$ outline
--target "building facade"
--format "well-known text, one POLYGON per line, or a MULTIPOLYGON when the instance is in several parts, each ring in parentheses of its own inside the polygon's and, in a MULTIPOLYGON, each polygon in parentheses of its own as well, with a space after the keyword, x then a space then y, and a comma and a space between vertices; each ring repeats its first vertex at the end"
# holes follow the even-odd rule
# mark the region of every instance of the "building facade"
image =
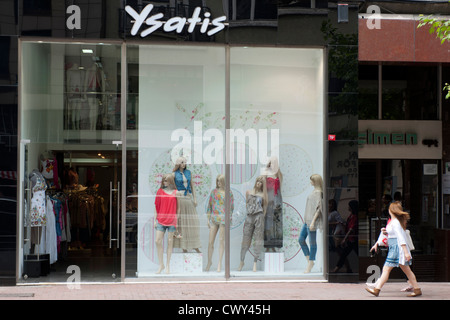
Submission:
MULTIPOLYGON (((400 200, 411 217, 409 228, 415 243, 414 257, 415 261, 413 268, 419 279, 431 281, 448 281, 448 231, 449 223, 446 205, 448 191, 446 187, 448 175, 446 149, 448 145, 446 131, 448 120, 446 114, 449 102, 443 89, 448 77, 449 45, 429 33, 429 26, 419 28, 420 15, 439 14, 448 21, 448 4, 433 2, 410 2, 406 9, 395 3, 373 2, 364 6, 359 15, 359 119, 359 180, 360 228, 366 230, 366 237, 360 232, 360 249, 363 242, 371 243, 380 227, 386 224, 388 217, 386 210, 390 201, 400 200), (376 22, 368 12, 373 12, 370 7, 379 9, 377 13, 379 18, 376 22)), ((360 269, 384 261, 385 252, 371 258, 367 250, 360 250, 360 269)))
MULTIPOLYGON (((380 196, 402 192, 405 208, 411 211, 412 232, 417 251, 417 267, 434 265, 422 275, 433 275, 434 281, 447 281, 447 225, 445 187, 445 105, 439 85, 447 73, 445 54, 408 59, 401 52, 387 56, 372 39, 384 36, 364 29, 374 7, 382 11, 381 32, 395 32, 383 10, 395 12, 389 3, 313 1, 118 1, 1 1, 0 39, 2 44, 2 163, 2 224, 0 263, 2 285, 39 282, 94 281, 280 279, 355 282, 371 277, 368 267, 381 265, 383 253, 371 258, 367 251, 384 219, 380 196), (405 148, 396 154, 389 144, 405 148)), ((404 22, 416 19, 414 10, 446 13, 439 2, 427 5, 412 2, 398 13, 409 14, 411 19, 392 19, 404 22)))

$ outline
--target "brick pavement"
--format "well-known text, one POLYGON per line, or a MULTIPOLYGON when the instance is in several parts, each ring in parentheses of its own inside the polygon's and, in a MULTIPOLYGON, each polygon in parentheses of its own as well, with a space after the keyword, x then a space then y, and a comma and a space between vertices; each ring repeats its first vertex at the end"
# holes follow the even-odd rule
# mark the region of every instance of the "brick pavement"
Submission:
POLYGON ((266 301, 271 300, 396 300, 450 300, 450 283, 420 283, 424 294, 420 297, 414 298, 407 298, 405 293, 399 291, 405 286, 405 283, 394 282, 386 284, 378 297, 373 297, 364 290, 366 284, 341 284, 321 282, 251 282, 223 281, 219 282, 192 283, 188 282, 177 283, 169 282, 150 282, 146 283, 138 282, 82 284, 77 288, 70 288, 65 284, 18 285, 13 287, 0 287, 0 300, 181 300, 225 300, 229 301, 248 300, 266 301))

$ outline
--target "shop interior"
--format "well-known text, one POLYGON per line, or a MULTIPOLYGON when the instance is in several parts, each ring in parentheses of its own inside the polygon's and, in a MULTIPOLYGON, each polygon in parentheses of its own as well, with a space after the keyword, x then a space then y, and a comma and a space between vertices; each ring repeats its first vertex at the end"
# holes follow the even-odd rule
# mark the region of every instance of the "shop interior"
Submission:
MULTIPOLYGON (((360 201, 359 220, 359 251, 360 277, 367 279, 367 268, 372 265, 377 265, 381 268, 386 258, 387 248, 381 248, 377 254, 371 254, 369 250, 378 238, 380 228, 385 227, 389 218, 388 207, 392 201, 402 201, 404 210, 410 213, 410 219, 408 226, 416 249, 412 251, 414 261, 413 270, 418 278, 424 280, 433 280, 437 269, 435 265, 437 260, 439 249, 435 231, 441 224, 441 217, 440 212, 441 200, 439 184, 440 160, 417 160, 413 159, 395 160, 363 160, 359 159, 359 197, 360 201)), ((404 274, 400 271, 392 273, 394 278, 405 279, 404 274)))
POLYGON ((21 158, 23 193, 23 258, 21 266, 22 280, 28 283, 39 282, 65 282, 72 275, 71 266, 77 266, 82 273, 77 275, 81 281, 113 281, 120 277, 120 214, 121 146, 120 105, 120 45, 102 45, 51 43, 46 44, 29 42, 23 44, 22 68, 28 71, 22 87, 22 128, 21 132, 23 149, 21 158))
POLYGON ((24 234, 30 236, 30 246, 25 243, 24 268, 23 278, 27 283, 38 282, 65 282, 69 276, 68 271, 70 266, 76 266, 80 268, 83 281, 112 281, 119 275, 120 255, 118 232, 121 224, 117 209, 118 199, 116 190, 117 182, 120 178, 117 163, 117 151, 63 151, 53 150, 41 153, 40 169, 36 168, 30 173, 30 186, 32 191, 29 197, 32 210, 35 206, 36 200, 39 195, 37 188, 43 189, 46 196, 45 211, 55 213, 46 215, 46 223, 42 226, 36 226, 25 221, 24 234), (45 187, 39 182, 33 183, 37 176, 45 178, 45 187), (40 268, 36 268, 34 259, 40 261, 40 268))

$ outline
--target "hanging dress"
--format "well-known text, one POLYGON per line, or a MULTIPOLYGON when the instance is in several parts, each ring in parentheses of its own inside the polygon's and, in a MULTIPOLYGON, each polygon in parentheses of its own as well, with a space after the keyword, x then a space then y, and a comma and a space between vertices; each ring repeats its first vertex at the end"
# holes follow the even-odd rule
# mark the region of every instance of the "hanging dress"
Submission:
POLYGON ((264 246, 266 248, 283 248, 283 226, 282 203, 282 198, 279 178, 274 178, 268 177, 266 181, 267 181, 267 186, 268 202, 265 219, 264 246))

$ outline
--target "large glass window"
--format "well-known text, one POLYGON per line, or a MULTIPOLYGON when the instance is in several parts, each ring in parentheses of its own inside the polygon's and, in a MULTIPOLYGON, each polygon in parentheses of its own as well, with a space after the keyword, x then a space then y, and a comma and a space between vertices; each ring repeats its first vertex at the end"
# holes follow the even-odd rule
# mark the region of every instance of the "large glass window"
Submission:
POLYGON ((253 277, 257 276, 324 277, 326 214, 324 183, 324 80, 323 49, 239 47, 184 45, 145 45, 58 43, 25 42, 21 43, 20 174, 20 275, 27 281, 66 281, 72 275, 77 280, 115 280, 124 274, 126 278, 167 277, 253 277), (34 265, 44 259, 55 268, 35 272, 34 265), (121 64, 126 52, 127 67, 121 64))
POLYGON ((358 110, 360 120, 378 119, 380 113, 383 120, 437 120, 439 117, 439 104, 438 83, 438 74, 439 70, 437 66, 429 65, 385 65, 359 64, 359 106, 358 110), (381 86, 379 86, 379 70, 381 73, 381 86), (381 101, 378 100, 381 95, 381 101))
POLYGON ((438 90, 442 90, 438 84, 438 74, 439 70, 437 66, 429 65, 387 65, 359 64, 359 106, 358 110, 360 120, 378 119, 380 113, 383 120, 437 120, 439 117, 439 97, 438 90), (379 85, 379 70, 382 75, 381 82, 381 88, 379 85), (382 98, 379 102, 379 94, 382 98))
MULTIPOLYGON (((316 191, 309 178, 317 173, 316 187, 323 187, 320 183, 324 174, 323 127, 323 51, 319 49, 295 49, 230 47, 230 84, 229 99, 230 109, 227 113, 226 94, 227 55, 224 47, 152 45, 148 46, 129 46, 127 50, 129 77, 129 101, 136 101, 137 134, 128 131, 127 231, 127 276, 150 277, 191 276, 223 277, 228 267, 232 277, 266 276, 303 276, 308 268, 307 255, 311 261, 308 277, 314 276, 322 278, 324 271, 324 218, 317 222, 317 231, 304 229, 306 256, 299 243, 301 231, 322 201, 322 193, 316 191), (173 185, 168 185, 174 178, 176 190, 188 187, 191 191, 178 193, 176 222, 170 222, 167 213, 161 210, 161 202, 169 203, 173 185), (266 192, 258 199, 260 175, 266 192), (229 244, 226 239, 226 219, 229 219, 229 244), (229 198, 225 197, 225 185, 229 185, 229 198), (226 158, 227 132, 230 150, 226 158), (227 116, 231 125, 226 132, 227 116), (272 168, 277 170, 270 171, 267 167, 269 161, 272 168), (185 161, 186 167, 180 175, 185 161)), ((325 214, 326 209, 320 206, 320 214, 325 214)))
MULTIPOLYGON (((138 277, 204 274, 210 261, 210 275, 217 275, 218 270, 223 276, 224 266, 219 267, 219 261, 224 259, 224 226, 221 222, 225 217, 214 215, 223 212, 224 182, 219 177, 221 167, 217 163, 223 163, 225 136, 225 49, 221 47, 187 46, 141 46, 129 48, 129 67, 136 65, 136 73, 129 73, 138 93, 138 133, 134 142, 130 141, 129 146, 137 161, 133 181, 129 181, 128 203, 132 204, 127 211, 137 210, 136 270, 138 277), (166 209, 170 201, 175 201, 177 212, 166 209), (186 188, 189 192, 180 191, 176 200, 171 191, 186 188)), ((132 249, 126 259, 133 259, 132 249)))
MULTIPOLYGON (((323 134, 323 51, 308 49, 248 48, 231 48, 231 100, 230 123, 231 129, 248 131, 245 142, 238 137, 234 142, 230 181, 235 203, 230 233, 231 269, 233 276, 254 275, 261 271, 271 275, 304 275, 306 270, 308 276, 323 274, 324 253, 323 244, 324 218, 314 226, 310 224, 318 206, 323 200, 319 191, 323 186, 321 181, 324 173, 323 134)), ((322 214, 326 211, 322 206, 322 214)))

